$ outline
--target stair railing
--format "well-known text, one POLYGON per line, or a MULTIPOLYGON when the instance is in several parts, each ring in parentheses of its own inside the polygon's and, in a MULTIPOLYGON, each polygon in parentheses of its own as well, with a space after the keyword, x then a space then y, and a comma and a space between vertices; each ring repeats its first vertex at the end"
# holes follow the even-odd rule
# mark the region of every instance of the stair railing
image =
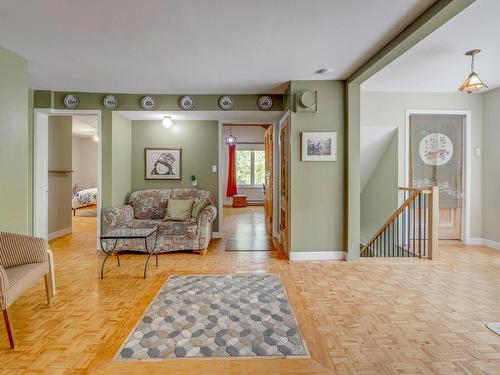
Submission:
POLYGON ((439 191, 437 186, 424 189, 400 187, 399 189, 403 195, 404 201, 384 224, 366 244, 361 250, 360 257, 413 257, 433 259, 437 258, 438 248, 439 199, 439 191))

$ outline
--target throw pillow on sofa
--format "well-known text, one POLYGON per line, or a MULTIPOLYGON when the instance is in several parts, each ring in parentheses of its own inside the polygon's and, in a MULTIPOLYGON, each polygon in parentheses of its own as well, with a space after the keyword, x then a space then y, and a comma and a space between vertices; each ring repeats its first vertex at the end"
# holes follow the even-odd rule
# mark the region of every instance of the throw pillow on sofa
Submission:
POLYGON ((166 214, 163 221, 190 221, 192 212, 193 211, 194 199, 190 198, 191 199, 169 199, 167 205, 166 214))
POLYGON ((204 199, 195 198, 193 206, 191 218, 197 219, 205 207, 210 203, 208 200, 204 199))

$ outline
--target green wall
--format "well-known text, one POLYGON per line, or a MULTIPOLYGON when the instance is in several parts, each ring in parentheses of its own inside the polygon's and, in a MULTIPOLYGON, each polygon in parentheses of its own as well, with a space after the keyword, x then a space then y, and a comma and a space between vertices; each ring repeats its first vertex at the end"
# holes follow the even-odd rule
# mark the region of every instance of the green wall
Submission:
POLYGON ((0 174, 4 180, 0 185, 0 231, 23 233, 28 233, 30 229, 31 216, 29 212, 29 188, 31 184, 29 180, 30 172, 29 149, 28 102, 29 94, 27 82, 27 61, 0 46, 0 174))
POLYGON ((317 91, 318 109, 316 113, 291 113, 291 247, 291 251, 335 251, 344 250, 344 170, 344 81, 291 81, 292 104, 295 99, 295 94, 301 90, 317 91), (301 162, 301 132, 321 132, 324 131, 337 131, 337 162, 301 162))
POLYGON ((112 180, 113 188, 111 194, 111 205, 113 206, 126 204, 131 188, 131 158, 132 136, 132 130, 131 121, 113 111, 112 118, 112 180))
MULTIPOLYGON (((111 206, 114 197, 120 196, 121 187, 113 183, 113 167, 112 162, 113 158, 112 137, 112 111, 105 109, 103 105, 103 99, 109 93, 90 93, 72 92, 79 97, 79 106, 75 109, 94 110, 102 110, 102 116, 102 187, 101 196, 103 208, 111 206)), ((64 96, 69 92, 57 92, 45 90, 36 90, 34 96, 34 108, 45 108, 66 109, 63 102, 64 96)), ((146 94, 116 94, 119 101, 118 111, 142 111, 141 98, 146 94)), ((257 102, 261 94, 251 94, 247 95, 232 95, 235 103, 233 111, 259 111, 257 102)), ((222 111, 217 104, 221 95, 192 95, 195 102, 195 111, 222 111)), ((179 100, 182 95, 159 94, 155 95, 157 102, 156 111, 180 111, 179 100)), ((272 111, 281 111, 283 107, 283 95, 270 95, 273 99, 272 111)))
POLYGON ((500 148, 498 144, 500 139, 500 89, 496 89, 485 93, 481 95, 483 100, 483 120, 482 139, 483 143, 482 164, 482 238, 488 240, 496 242, 498 247, 500 242, 500 170, 499 166, 500 160, 500 148))
MULTIPOLYGON (((218 165, 218 121, 175 121, 173 126, 169 129, 162 128, 161 121, 132 121, 132 158, 131 191, 144 189, 159 188, 191 187, 191 175, 196 175, 198 179, 198 188, 212 191, 217 197, 218 193, 218 173, 212 173, 212 165, 218 165), (182 148, 182 180, 145 180, 145 148, 182 148)), ((214 223, 213 231, 219 231, 218 217, 214 223)))

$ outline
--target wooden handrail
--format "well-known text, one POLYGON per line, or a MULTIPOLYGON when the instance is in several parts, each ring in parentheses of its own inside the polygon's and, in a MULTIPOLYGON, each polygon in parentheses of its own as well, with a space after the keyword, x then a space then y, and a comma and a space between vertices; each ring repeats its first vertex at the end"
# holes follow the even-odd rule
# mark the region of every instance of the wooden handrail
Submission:
MULTIPOLYGON (((413 225, 418 225, 419 231, 423 226, 424 230, 424 235, 420 232, 418 241, 424 241, 423 248, 423 254, 425 257, 426 251, 425 245, 428 245, 427 259, 432 259, 437 257, 438 245, 439 202, 439 187, 433 187, 425 188, 401 187, 398 189, 408 192, 408 197, 396 210, 376 233, 372 237, 361 250, 360 254, 367 252, 374 243, 383 236, 385 242, 386 231, 391 231, 390 227, 397 219, 396 230, 399 230, 399 216, 404 214, 405 210, 411 208, 413 203, 413 210, 415 210, 418 196, 418 224, 413 225), (423 221, 421 220, 422 216, 421 209, 421 198, 424 194, 429 196, 424 199, 424 212, 426 209, 429 215, 423 214, 423 221), (425 228, 428 228, 427 237, 426 236, 425 228), (425 204, 426 200, 429 203, 425 204)), ((418 256, 422 257, 420 242, 419 243, 419 252, 418 256)), ((415 240, 413 240, 413 251, 415 251, 415 240)), ((415 229, 413 229, 413 234, 416 234, 415 229)), ((413 214, 413 220, 415 220, 415 214, 413 214)), ((391 232, 394 233, 394 227, 391 232)), ((407 251, 411 251, 409 248, 407 251)))
POLYGON ((427 188, 423 188, 405 187, 400 187, 397 189, 404 191, 414 191, 426 194, 431 194, 432 192, 432 187, 427 188))
POLYGON ((410 205, 413 201, 420 193, 418 192, 412 192, 410 196, 403 203, 391 216, 385 223, 375 234, 367 243, 363 248, 362 247, 361 253, 367 250, 372 243, 378 238, 380 234, 384 232, 385 230, 404 209, 410 205))

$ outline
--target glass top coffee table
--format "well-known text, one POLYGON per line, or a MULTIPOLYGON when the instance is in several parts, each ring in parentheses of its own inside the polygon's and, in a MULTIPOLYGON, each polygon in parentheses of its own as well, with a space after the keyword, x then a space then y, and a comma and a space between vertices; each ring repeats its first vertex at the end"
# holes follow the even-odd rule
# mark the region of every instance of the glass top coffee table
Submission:
POLYGON ((102 251, 106 254, 101 267, 100 277, 103 279, 104 266, 109 256, 114 254, 117 258, 118 266, 120 266, 120 260, 118 252, 116 249, 117 242, 120 240, 136 239, 140 240, 144 240, 144 250, 147 252, 148 256, 145 263, 144 270, 144 278, 146 278, 147 271, 147 267, 149 260, 152 255, 155 255, 156 261, 156 266, 158 266, 158 255, 155 250, 156 248, 158 232, 158 226, 153 227, 137 228, 117 228, 110 231, 105 234, 100 236, 100 243, 102 251), (152 247, 148 247, 148 238, 152 237, 154 235, 154 242, 152 247))

